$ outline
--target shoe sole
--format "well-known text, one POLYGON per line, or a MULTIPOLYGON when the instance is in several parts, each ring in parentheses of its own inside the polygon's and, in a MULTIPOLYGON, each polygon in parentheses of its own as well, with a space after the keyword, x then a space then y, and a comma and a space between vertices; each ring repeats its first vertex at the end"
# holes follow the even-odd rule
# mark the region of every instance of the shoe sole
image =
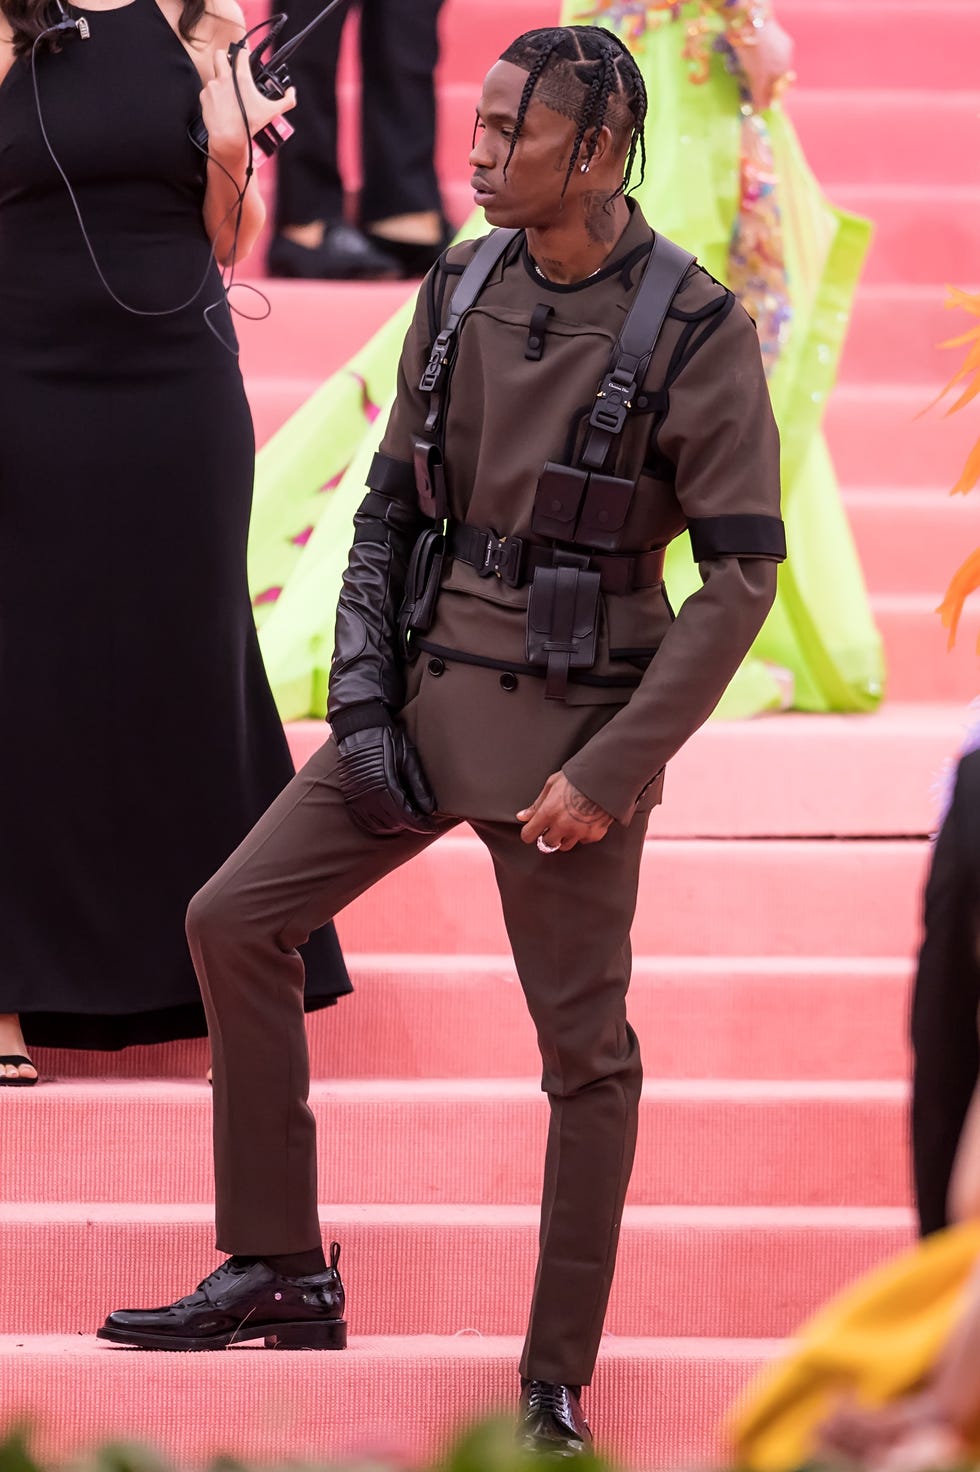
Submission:
POLYGON ((301 1322, 261 1325, 251 1324, 223 1334, 206 1337, 195 1337, 136 1332, 105 1326, 98 1330, 96 1337, 113 1344, 140 1349, 182 1352, 223 1350, 235 1344, 261 1338, 266 1349, 293 1350, 342 1350, 347 1348, 347 1325, 345 1320, 332 1320, 324 1323, 301 1322))

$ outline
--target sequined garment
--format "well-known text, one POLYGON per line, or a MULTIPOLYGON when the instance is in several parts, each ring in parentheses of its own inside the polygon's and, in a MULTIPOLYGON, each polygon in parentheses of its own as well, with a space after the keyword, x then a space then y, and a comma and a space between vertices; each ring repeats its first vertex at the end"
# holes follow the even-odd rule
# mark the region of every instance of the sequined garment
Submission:
POLYGON ((764 116, 754 110, 734 43, 762 21, 769 11, 759 0, 690 0, 681 4, 667 0, 591 0, 575 19, 601 24, 618 32, 627 45, 636 46, 646 34, 666 24, 685 24, 684 56, 689 63, 691 84, 702 85, 709 80, 713 56, 718 58, 738 80, 742 116, 739 206, 729 246, 728 282, 757 324, 767 376, 771 376, 789 334, 792 315, 777 179, 769 130, 764 116))

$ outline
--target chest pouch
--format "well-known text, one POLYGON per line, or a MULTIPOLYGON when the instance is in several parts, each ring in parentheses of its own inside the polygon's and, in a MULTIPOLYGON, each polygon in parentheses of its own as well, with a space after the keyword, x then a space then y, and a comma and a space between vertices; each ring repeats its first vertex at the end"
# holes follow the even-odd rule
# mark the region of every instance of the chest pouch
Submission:
POLYGON ((605 552, 621 551, 625 526, 636 490, 634 481, 548 461, 539 481, 532 510, 531 529, 536 535, 605 552))
POLYGON ((546 668, 545 695, 548 699, 565 699, 570 671, 589 668, 594 664, 597 650, 601 579, 598 571, 589 570, 586 557, 559 552, 553 565, 536 568, 531 586, 527 614, 527 656, 529 664, 546 668))
POLYGON ((418 651, 413 647, 411 634, 427 632, 432 624, 441 581, 445 552, 445 534, 441 527, 425 530, 415 543, 408 566, 404 596, 399 616, 399 631, 402 647, 408 658, 413 659, 418 651))

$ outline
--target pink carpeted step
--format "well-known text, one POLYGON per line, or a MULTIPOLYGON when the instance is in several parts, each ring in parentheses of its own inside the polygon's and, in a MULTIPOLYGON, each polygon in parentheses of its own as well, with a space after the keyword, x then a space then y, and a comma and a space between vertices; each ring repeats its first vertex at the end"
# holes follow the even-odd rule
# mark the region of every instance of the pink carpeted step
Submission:
MULTIPOLYGON (((970 717, 962 702, 947 704, 887 702, 871 715, 774 714, 751 721, 706 723, 670 764, 665 802, 650 820, 650 838, 843 836, 848 837, 925 835, 935 830, 938 810, 937 781, 961 748, 970 717)), ((327 737, 328 728, 321 721, 292 722, 287 729, 294 761, 301 767, 327 737)))
MULTIPOLYGON (((961 622, 957 643, 951 651, 947 648, 948 637, 936 613, 939 595, 903 594, 876 595, 872 605, 885 643, 889 694, 898 701, 972 702, 980 691, 980 667, 977 660, 980 602, 976 597, 971 600, 961 622)), ((964 558, 980 542, 980 537, 973 533, 961 551, 964 558)))
POLYGON ((845 506, 858 549, 866 584, 875 593, 927 595, 935 606, 974 539, 980 541, 976 520, 976 509, 969 498, 950 495, 948 485, 923 490, 871 488, 849 491, 845 493, 845 506))
MULTIPOLYGON (((795 67, 807 87, 836 88, 975 88, 977 72, 970 59, 980 47, 980 14, 972 0, 865 0, 856 6, 853 0, 780 0, 780 16, 796 42, 795 67), (839 44, 846 32, 847 45, 839 44)), ((449 0, 441 15, 442 58, 439 75, 442 82, 478 82, 494 58, 523 30, 556 23, 559 10, 557 0, 449 0)), ((246 0, 245 9, 252 24, 266 16, 261 0, 246 0)), ((344 78, 352 75, 348 56, 345 60, 344 78)))
MULTIPOLYGON (((647 1081, 642 1104, 640 1136, 630 1198, 637 1205, 906 1205, 906 1085, 896 1082, 647 1081)), ((310 1096, 319 1126, 319 1191, 326 1200, 416 1204, 527 1203, 538 1201, 549 1106, 534 1080, 316 1082, 310 1096)), ((30 1201, 206 1201, 211 1195, 210 1091, 205 1083, 106 1082, 50 1084, 35 1091, 9 1091, 0 1174, 0 1199, 30 1201)))
MULTIPOLYGON (((207 1355, 139 1354, 78 1337, 32 1339, 21 1336, 0 1340, 0 1421, 25 1418, 38 1428, 36 1448, 43 1458, 63 1462, 104 1437, 154 1443, 176 1464, 201 1466, 222 1453, 257 1463, 353 1461, 372 1464, 434 1458, 456 1432, 494 1408, 514 1412, 521 1339, 466 1337, 355 1338, 348 1352, 334 1354, 274 1353, 248 1347, 207 1355)), ((779 1351, 777 1341, 639 1339, 605 1339, 587 1406, 601 1446, 616 1461, 639 1472, 659 1472, 700 1463, 717 1451, 721 1417, 748 1379, 779 1351)))
MULTIPOLYGON (((951 283, 966 286, 976 281, 980 227, 980 191, 972 177, 956 185, 939 182, 894 184, 875 180, 854 183, 823 180, 827 193, 836 205, 854 210, 870 218, 877 228, 863 279, 870 284, 891 283, 906 285, 951 283)), ((976 126, 980 132, 980 115, 976 126)))
MULTIPOLYGON (((907 1076, 906 1023, 909 963, 894 958, 637 958, 630 993, 630 1019, 641 1041, 646 1074, 651 1078, 753 1078, 898 1079, 907 1076)), ((445 1078, 534 1076, 541 1066, 534 1035, 513 967, 501 956, 349 956, 356 996, 308 1019, 313 1075, 318 1078, 445 1078)), ((44 1077, 204 1077, 208 1044, 203 1040, 103 1054, 36 1049, 33 1055, 44 1077)))
MULTIPOLYGON (((613 1336, 774 1337, 789 1333, 824 1300, 879 1262, 905 1248, 912 1239, 911 1213, 900 1209, 687 1208, 629 1207, 624 1216, 618 1265, 605 1329, 613 1336)), ((524 1327, 537 1250, 537 1206, 426 1207, 353 1205, 323 1211, 324 1239, 338 1238, 352 1335, 521 1334, 524 1327)), ((45 1293, 15 1293, 0 1300, 0 1334, 90 1334, 111 1308, 168 1303, 189 1290, 221 1260, 214 1250, 213 1211, 207 1205, 0 1206, 0 1249, 9 1283, 25 1286, 35 1279, 37 1262, 45 1262, 45 1293)))
MULTIPOLYGON (((779 0, 779 17, 796 41, 795 67, 807 87, 892 88, 974 88, 977 84, 976 68, 970 65, 963 51, 980 46, 980 9, 970 0, 859 0, 779 0)), ((464 16, 475 6, 475 0, 464 0, 464 16)))
MULTIPOLYGON (((719 955, 910 955, 918 933, 919 892, 927 856, 925 844, 890 841, 812 844, 805 841, 670 841, 647 844, 641 876, 640 898, 632 935, 636 953, 719 955)), ((345 946, 354 951, 419 948, 508 953, 503 924, 490 881, 490 859, 477 839, 450 835, 413 862, 411 883, 393 874, 353 904, 340 918, 345 946)), ((656 835, 656 815, 650 829, 656 835)))
POLYGON ((841 364, 841 382, 885 385, 899 383, 932 385, 925 402, 931 402, 940 387, 960 366, 962 349, 943 349, 940 344, 958 335, 972 321, 964 312, 945 308, 946 292, 941 284, 906 286, 862 283, 857 293, 841 364))
MULTIPOLYGON (((917 941, 920 890, 927 858, 927 843, 883 840, 817 843, 792 840, 664 840, 646 844, 639 899, 632 935, 635 954, 719 956, 910 956, 917 941)), ((443 837, 403 870, 388 876, 341 913, 339 927, 346 949, 354 953, 388 951, 510 955, 488 855, 480 841, 464 832, 443 837)), ((657 835, 657 811, 651 816, 651 834, 657 835)))
POLYGON ((842 485, 849 487, 929 488, 953 485, 980 431, 976 416, 967 411, 945 418, 943 406, 933 406, 942 381, 938 379, 930 383, 899 385, 841 383, 830 396, 825 419, 828 439, 842 485))

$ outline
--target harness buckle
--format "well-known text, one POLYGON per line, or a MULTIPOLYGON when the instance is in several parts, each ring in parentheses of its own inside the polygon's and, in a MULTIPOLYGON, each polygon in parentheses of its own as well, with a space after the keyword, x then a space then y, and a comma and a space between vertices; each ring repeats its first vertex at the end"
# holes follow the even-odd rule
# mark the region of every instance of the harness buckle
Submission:
POLYGON ((419 384, 420 391, 431 393, 438 387, 448 365, 455 334, 449 330, 443 330, 436 338, 432 346, 430 357, 419 384))
POLYGON ((599 388, 589 422, 592 427, 614 434, 620 433, 625 425, 627 414, 633 407, 632 401, 637 389, 637 381, 617 369, 607 374, 599 388))
POLYGON ((520 584, 521 558, 524 543, 518 538, 499 537, 489 531, 486 535, 486 545, 481 566, 477 569, 478 575, 484 578, 494 576, 509 586, 516 587, 520 584))

